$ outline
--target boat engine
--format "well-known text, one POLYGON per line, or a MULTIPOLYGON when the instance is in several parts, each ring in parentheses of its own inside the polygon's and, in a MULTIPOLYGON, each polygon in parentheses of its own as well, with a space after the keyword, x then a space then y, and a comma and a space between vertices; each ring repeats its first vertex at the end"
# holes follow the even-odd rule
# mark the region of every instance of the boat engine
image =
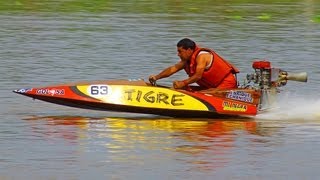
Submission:
POLYGON ((253 83, 258 85, 259 89, 271 89, 271 88, 284 86, 286 85, 288 80, 290 80, 302 82, 307 82, 307 74, 306 72, 298 73, 288 73, 288 72, 281 69, 271 67, 271 63, 268 61, 263 60, 259 61, 254 61, 252 65, 253 68, 255 72, 252 74, 247 74, 246 80, 247 78, 248 82, 248 83, 253 82, 253 83))
POLYGON ((248 82, 252 82, 255 84, 259 84, 257 85, 261 88, 259 89, 269 89, 271 86, 271 63, 268 61, 254 61, 252 65, 253 68, 255 72, 252 74, 247 74, 247 78, 248 82))
POLYGON ((286 71, 277 68, 273 68, 271 67, 271 63, 268 61, 262 60, 258 60, 260 61, 254 61, 252 65, 253 68, 255 72, 252 74, 247 74, 246 78, 247 82, 246 84, 245 82, 245 88, 252 88, 260 91, 261 92, 261 96, 260 100, 259 107, 260 110, 265 109, 272 107, 274 103, 276 98, 276 95, 280 90, 277 88, 286 85, 288 80, 303 82, 307 82, 307 74, 306 72, 298 73, 289 73, 286 71), (253 83, 254 85, 251 84, 253 83))

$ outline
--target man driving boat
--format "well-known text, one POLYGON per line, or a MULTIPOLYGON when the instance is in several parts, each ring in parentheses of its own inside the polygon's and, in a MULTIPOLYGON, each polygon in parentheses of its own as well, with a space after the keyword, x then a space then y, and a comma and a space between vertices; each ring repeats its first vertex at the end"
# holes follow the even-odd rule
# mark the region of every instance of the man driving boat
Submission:
POLYGON ((201 89, 205 89, 214 88, 222 89, 237 88, 237 81, 235 75, 239 70, 229 62, 225 60, 212 50, 211 49, 198 47, 195 42, 188 38, 184 38, 177 43, 177 54, 180 58, 179 62, 165 69, 157 75, 151 75, 148 80, 153 84, 156 80, 168 77, 177 72, 184 69, 189 76, 187 79, 180 81, 177 80, 173 82, 173 87, 177 89, 186 88, 190 84, 197 83, 201 89))

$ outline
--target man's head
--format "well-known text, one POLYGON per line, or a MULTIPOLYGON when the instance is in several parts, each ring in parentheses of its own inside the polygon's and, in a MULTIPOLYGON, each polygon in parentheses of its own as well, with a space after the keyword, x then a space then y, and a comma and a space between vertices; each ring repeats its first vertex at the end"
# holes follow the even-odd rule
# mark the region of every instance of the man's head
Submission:
POLYGON ((180 58, 182 61, 186 61, 190 60, 191 57, 196 47, 196 43, 193 41, 187 38, 185 38, 181 40, 177 43, 177 50, 178 54, 177 54, 180 58))

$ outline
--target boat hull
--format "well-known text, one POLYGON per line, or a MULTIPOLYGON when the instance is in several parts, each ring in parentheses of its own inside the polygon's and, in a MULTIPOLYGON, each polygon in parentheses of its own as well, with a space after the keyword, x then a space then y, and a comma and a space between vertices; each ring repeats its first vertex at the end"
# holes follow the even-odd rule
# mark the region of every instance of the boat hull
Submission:
POLYGON ((228 117, 246 115, 256 115, 260 96, 259 92, 254 90, 242 89, 218 90, 195 91, 179 90, 173 89, 168 87, 160 86, 155 87, 141 80, 134 81, 120 80, 118 81, 109 81, 83 82, 35 88, 19 89, 13 92, 20 94, 36 99, 56 104, 79 108, 107 111, 112 111, 151 114, 176 117, 208 117, 212 118, 219 117, 228 117))

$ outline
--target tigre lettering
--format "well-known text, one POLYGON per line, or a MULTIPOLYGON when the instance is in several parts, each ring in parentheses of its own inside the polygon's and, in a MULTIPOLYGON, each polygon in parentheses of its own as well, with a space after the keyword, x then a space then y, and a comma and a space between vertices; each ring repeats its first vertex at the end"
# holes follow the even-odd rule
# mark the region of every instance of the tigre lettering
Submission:
POLYGON ((143 101, 149 103, 163 103, 168 105, 179 106, 180 106, 184 105, 182 97, 186 95, 180 94, 174 94, 170 96, 171 95, 161 92, 157 92, 151 91, 145 92, 145 93, 139 90, 137 91, 133 89, 131 89, 126 91, 125 90, 126 97, 128 101, 134 101, 141 102, 143 101))

